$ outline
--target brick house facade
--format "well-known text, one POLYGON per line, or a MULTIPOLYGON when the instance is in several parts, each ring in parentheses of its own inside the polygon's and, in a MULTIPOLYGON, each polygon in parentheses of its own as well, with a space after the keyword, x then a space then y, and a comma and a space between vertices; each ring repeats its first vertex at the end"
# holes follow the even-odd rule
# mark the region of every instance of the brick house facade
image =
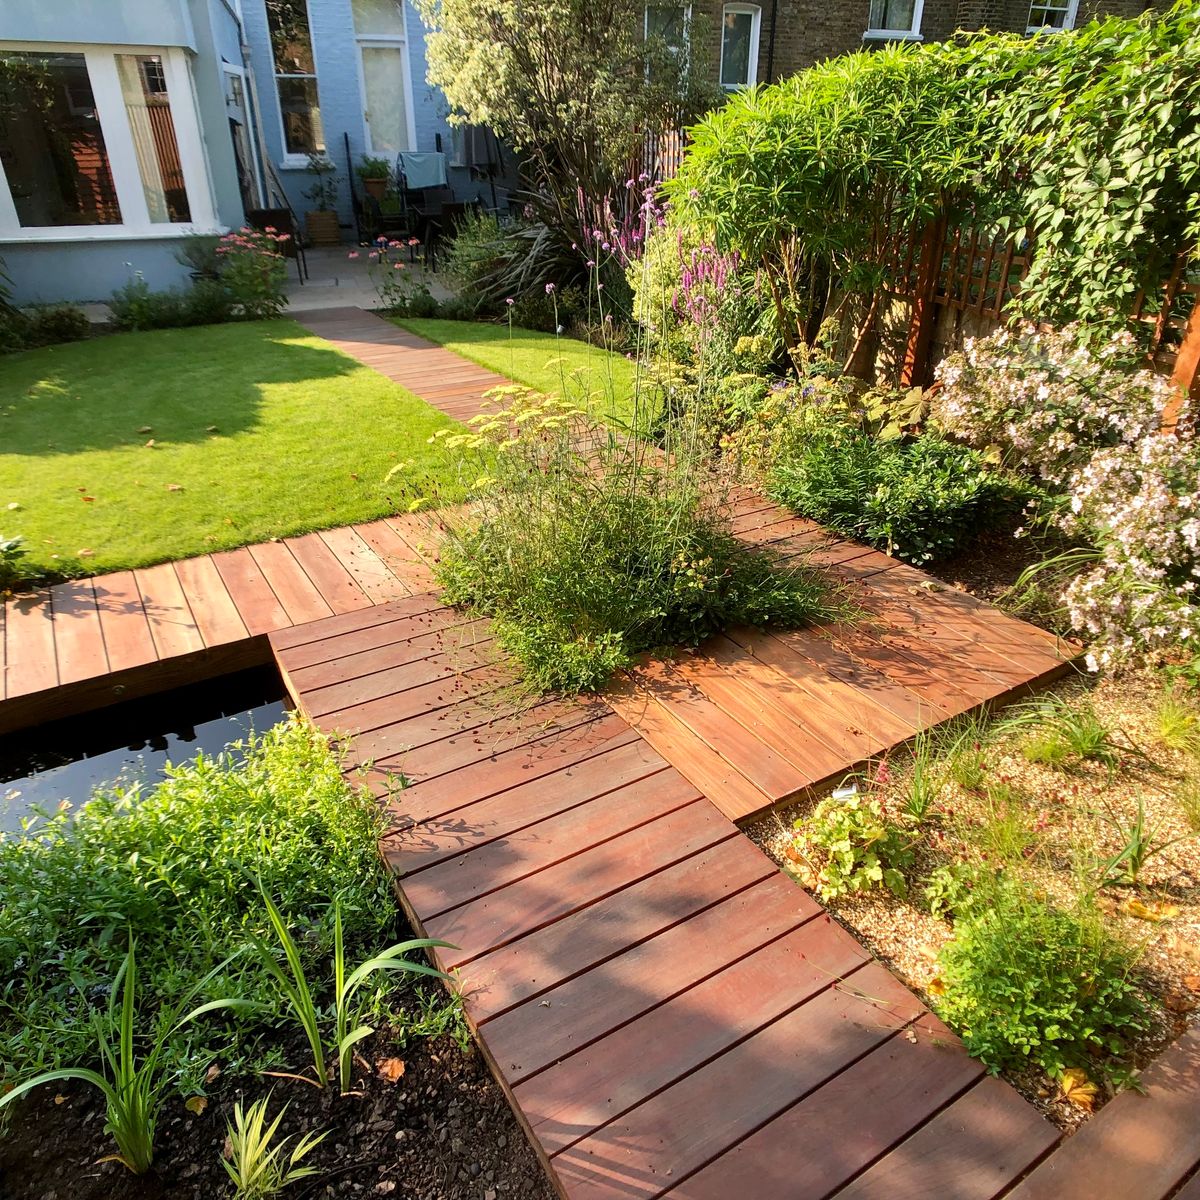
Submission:
POLYGON ((1111 15, 1133 17, 1150 8, 1169 8, 1169 0, 842 0, 841 4, 814 0, 763 0, 759 3, 724 3, 719 0, 694 0, 694 13, 703 15, 711 60, 726 85, 743 83, 748 58, 756 59, 750 82, 764 82, 785 77, 827 58, 892 40, 943 40, 958 30, 983 30, 1022 32, 1039 25, 1075 27, 1093 18, 1111 15))

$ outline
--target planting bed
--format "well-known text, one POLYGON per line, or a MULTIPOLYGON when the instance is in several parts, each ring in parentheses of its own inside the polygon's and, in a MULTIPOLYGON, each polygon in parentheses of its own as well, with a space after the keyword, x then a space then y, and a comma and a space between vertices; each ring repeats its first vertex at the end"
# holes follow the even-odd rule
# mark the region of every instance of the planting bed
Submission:
MULTIPOLYGON (((285 1102, 289 1105, 281 1131, 326 1130, 329 1135, 308 1159, 319 1173, 288 1188, 290 1200, 335 1196, 390 1196, 412 1200, 501 1200, 505 1197, 551 1200, 553 1193, 503 1095, 472 1045, 464 1050, 450 1037, 411 1039, 405 1047, 379 1035, 363 1044, 362 1063, 356 1072, 354 1093, 344 1097, 287 1079, 243 1079, 217 1090, 200 1116, 187 1111, 183 1097, 169 1099, 160 1124, 159 1151, 151 1173, 139 1179, 119 1164, 99 1161, 112 1152, 112 1142, 103 1131, 103 1112, 94 1091, 72 1084, 35 1090, 0 1141, 0 1194, 7 1200, 206 1200, 233 1194, 232 1186, 220 1162, 227 1121, 238 1098, 245 1106, 272 1092, 272 1114, 285 1102), (405 1064, 395 1083, 380 1077, 376 1064, 397 1058, 405 1064)), ((280 1070, 303 1068, 306 1044, 294 1037, 279 1044, 280 1070)))

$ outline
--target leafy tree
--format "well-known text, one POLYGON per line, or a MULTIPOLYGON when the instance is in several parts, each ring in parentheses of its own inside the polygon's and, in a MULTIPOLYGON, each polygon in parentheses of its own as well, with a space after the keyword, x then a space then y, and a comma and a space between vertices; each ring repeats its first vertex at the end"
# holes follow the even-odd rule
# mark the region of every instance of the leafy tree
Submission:
POLYGON ((662 19, 645 20, 642 0, 540 0, 535 5, 509 0, 415 0, 430 33, 427 40, 428 78, 445 92, 459 122, 489 125, 519 152, 532 187, 529 201, 536 217, 554 232, 559 243, 585 245, 588 232, 620 225, 638 205, 641 197, 625 186, 646 133, 681 128, 716 98, 705 77, 700 19, 684 23, 672 17, 679 6, 661 6, 662 19))

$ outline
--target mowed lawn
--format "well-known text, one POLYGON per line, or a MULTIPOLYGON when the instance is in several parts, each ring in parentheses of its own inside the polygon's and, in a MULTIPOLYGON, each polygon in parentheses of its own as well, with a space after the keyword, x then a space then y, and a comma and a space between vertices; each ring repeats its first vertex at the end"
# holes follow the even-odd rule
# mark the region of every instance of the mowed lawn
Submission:
MULTIPOLYGON (((622 425, 633 426, 635 419, 635 387, 637 374, 634 362, 619 354, 567 337, 490 323, 430 319, 392 318, 397 324, 507 378, 538 391, 588 402, 593 411, 622 425)), ((648 416, 636 422, 639 428, 650 425, 655 407, 648 390, 640 401, 648 416)))
POLYGON ((453 422, 416 397, 287 319, 107 336, 0 358, 0 537, 23 535, 33 568, 57 576, 141 566, 346 523, 373 519, 409 505, 403 480, 423 477, 422 493, 435 484, 447 500, 460 497, 455 469, 427 439, 453 422), (412 465, 387 483, 387 472, 400 462, 412 465))

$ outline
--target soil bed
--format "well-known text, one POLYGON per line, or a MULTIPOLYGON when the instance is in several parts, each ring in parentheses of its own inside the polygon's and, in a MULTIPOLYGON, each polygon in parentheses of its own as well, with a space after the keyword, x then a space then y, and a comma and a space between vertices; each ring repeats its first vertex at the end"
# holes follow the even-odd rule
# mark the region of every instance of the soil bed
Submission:
MULTIPOLYGON (((289 1104, 279 1135, 327 1129, 328 1137, 307 1159, 320 1173, 287 1188, 289 1200, 313 1200, 333 1196, 392 1197, 396 1200, 500 1200, 504 1197, 553 1200, 553 1191, 505 1099, 473 1045, 463 1052, 452 1038, 410 1039, 404 1048, 382 1033, 364 1042, 352 1094, 342 1097, 295 1080, 251 1076, 215 1085, 205 1112, 194 1116, 178 1094, 167 1098, 159 1123, 155 1164, 148 1176, 134 1177, 120 1164, 98 1162, 114 1149, 103 1129, 103 1107, 95 1090, 73 1083, 36 1089, 19 1108, 0 1144, 0 1194, 7 1200, 208 1200, 234 1195, 220 1159, 234 1103, 241 1099, 244 1107, 271 1091, 270 1114, 289 1104), (390 1058, 403 1061, 403 1074, 392 1083, 379 1070, 390 1058)), ((287 1038, 280 1046, 284 1061, 302 1070, 308 1045, 300 1038, 287 1038)))

